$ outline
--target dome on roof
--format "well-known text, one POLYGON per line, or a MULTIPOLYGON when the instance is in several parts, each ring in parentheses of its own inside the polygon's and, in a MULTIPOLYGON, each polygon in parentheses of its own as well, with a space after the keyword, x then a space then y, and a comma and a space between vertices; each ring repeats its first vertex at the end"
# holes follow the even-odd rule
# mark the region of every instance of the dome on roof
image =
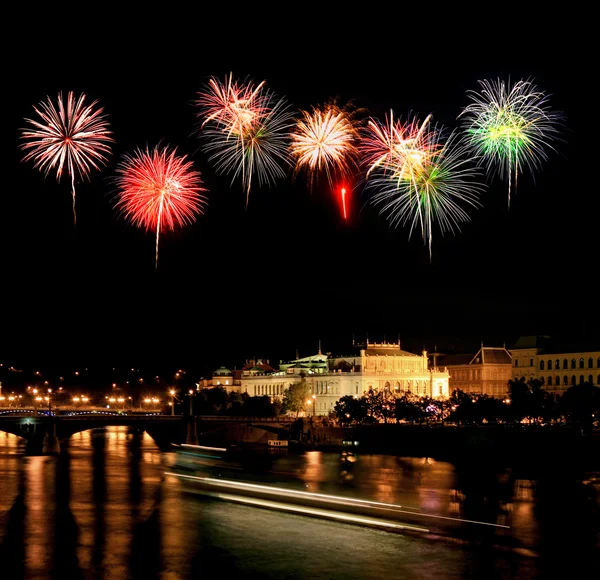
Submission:
POLYGON ((228 376, 232 375, 232 371, 223 366, 222 366, 213 372, 213 376, 228 376))

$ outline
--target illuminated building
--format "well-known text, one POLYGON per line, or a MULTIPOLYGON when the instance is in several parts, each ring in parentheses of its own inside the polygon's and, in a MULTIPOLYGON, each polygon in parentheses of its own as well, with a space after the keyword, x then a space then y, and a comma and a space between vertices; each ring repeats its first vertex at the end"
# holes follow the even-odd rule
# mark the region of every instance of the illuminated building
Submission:
POLYGON ((577 345, 554 344, 549 336, 523 336, 518 339, 511 351, 513 359, 512 372, 512 379, 518 380, 522 378, 528 381, 532 379, 540 380, 547 391, 554 394, 562 395, 568 388, 577 384, 588 383, 600 386, 600 349, 597 344, 577 345))
POLYGON ((251 396, 267 396, 281 399, 285 390, 294 384, 305 381, 311 396, 312 412, 316 415, 328 415, 340 398, 346 396, 360 397, 369 390, 384 390, 399 396, 407 392, 420 396, 439 398, 449 396, 449 372, 445 369, 441 370, 436 364, 430 367, 427 352, 423 351, 421 355, 402 350, 399 343, 367 343, 352 348, 356 351, 346 355, 322 354, 320 348, 317 354, 280 363, 278 370, 261 361, 252 361, 239 371, 229 371, 229 375, 222 370, 209 381, 205 381, 205 386, 221 385, 233 392, 247 393, 251 396), (230 381, 232 385, 225 385, 226 381, 230 381))
POLYGON ((482 345, 478 352, 465 354, 441 354, 435 355, 440 363, 446 367, 450 374, 450 391, 459 390, 468 394, 483 394, 502 399, 508 392, 508 384, 512 377, 512 355, 505 347, 486 347, 482 345))

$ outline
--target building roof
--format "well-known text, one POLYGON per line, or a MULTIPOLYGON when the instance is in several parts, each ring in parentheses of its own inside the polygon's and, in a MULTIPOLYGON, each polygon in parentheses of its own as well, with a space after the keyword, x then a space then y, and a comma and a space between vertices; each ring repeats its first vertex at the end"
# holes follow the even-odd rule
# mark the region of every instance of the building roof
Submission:
POLYGON ((600 337, 575 337, 559 338, 537 335, 539 336, 522 336, 516 342, 512 350, 525 349, 537 349, 537 355, 563 354, 589 352, 595 352, 600 351, 600 337))
POLYGON ((504 348, 482 347, 479 352, 481 355, 484 364, 507 364, 512 365, 512 357, 510 353, 504 348))
POLYGON ((437 355, 437 366, 449 366, 466 365, 470 364, 473 359, 473 354, 449 354, 445 355, 437 355))
POLYGON ((264 361, 260 359, 256 360, 252 360, 246 361, 246 364, 242 367, 242 371, 247 371, 251 370, 253 371, 270 372, 274 372, 277 370, 270 365, 268 361, 264 361))
POLYGON ((523 349, 542 348, 548 344, 550 337, 543 335, 532 335, 530 336, 520 336, 517 340, 512 348, 516 350, 517 349, 523 349))
POLYGON ((440 355, 437 356, 437 366, 452 366, 465 365, 488 364, 503 364, 512 365, 512 356, 505 348, 489 347, 481 347, 476 353, 440 355))
POLYGON ((360 345, 362 350, 364 348, 366 356, 393 356, 416 357, 421 356, 401 349, 400 343, 370 343, 367 341, 366 345, 360 345))
POLYGON ((231 376, 233 372, 229 369, 223 366, 222 366, 213 372, 213 376, 231 376))
POLYGON ((417 357, 421 356, 410 352, 403 350, 398 346, 392 349, 388 348, 370 348, 365 349, 365 356, 396 356, 413 357, 417 357))

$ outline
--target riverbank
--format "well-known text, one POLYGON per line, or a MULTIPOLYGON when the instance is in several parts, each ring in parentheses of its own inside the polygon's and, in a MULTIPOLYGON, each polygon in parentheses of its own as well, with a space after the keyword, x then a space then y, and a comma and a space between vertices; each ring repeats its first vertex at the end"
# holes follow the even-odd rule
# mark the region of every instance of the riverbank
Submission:
POLYGON ((341 428, 318 426, 312 426, 310 437, 298 444, 305 449, 339 450, 352 448, 356 453, 387 454, 421 457, 425 456, 444 461, 456 461, 466 458, 471 460, 491 457, 500 461, 539 463, 559 462, 563 463, 580 462, 600 466, 600 430, 595 430, 583 435, 581 430, 565 426, 518 425, 514 426, 437 426, 394 424, 377 424, 341 428))

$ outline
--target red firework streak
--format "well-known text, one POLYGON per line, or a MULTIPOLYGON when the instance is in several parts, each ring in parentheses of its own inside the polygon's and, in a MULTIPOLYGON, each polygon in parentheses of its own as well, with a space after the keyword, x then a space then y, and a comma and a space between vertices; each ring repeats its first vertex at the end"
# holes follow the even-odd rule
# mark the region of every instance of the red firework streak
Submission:
POLYGON ((342 211, 343 217, 346 221, 347 217, 347 207, 346 198, 347 192, 346 187, 342 186, 340 192, 342 207, 342 211))

